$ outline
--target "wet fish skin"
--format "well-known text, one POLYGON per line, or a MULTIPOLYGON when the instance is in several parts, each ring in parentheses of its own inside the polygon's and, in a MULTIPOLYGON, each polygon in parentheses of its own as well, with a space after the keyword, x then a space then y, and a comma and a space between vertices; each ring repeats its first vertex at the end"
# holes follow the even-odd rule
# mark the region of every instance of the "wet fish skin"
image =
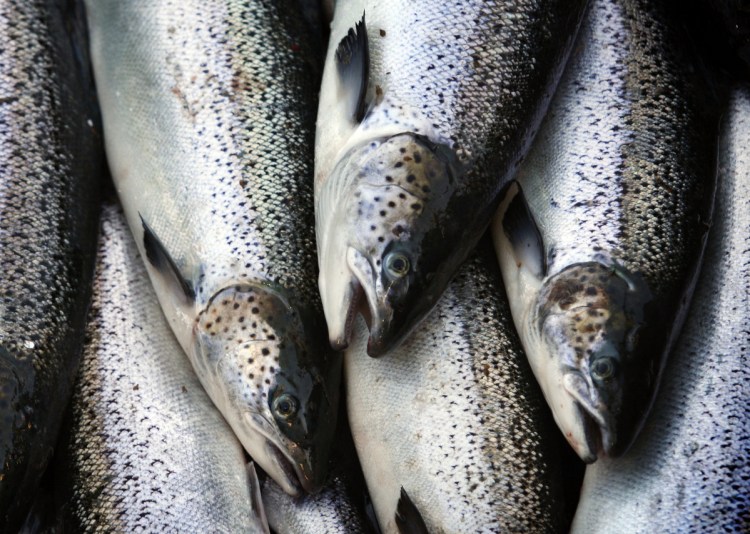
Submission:
POLYGON ((316 490, 322 482, 336 419, 341 358, 328 349, 317 288, 312 203, 313 128, 317 89, 314 63, 296 1, 233 0, 228 2, 88 0, 87 5, 91 31, 94 69, 101 100, 110 166, 119 195, 166 316, 208 393, 255 461, 289 493, 316 490))
POLYGON ((541 119, 573 41, 586 1, 514 1, 453 3, 392 0, 359 0, 337 3, 323 79, 317 125, 315 187, 320 288, 332 346, 341 349, 348 345, 353 319, 361 304, 370 318, 369 355, 378 356, 397 346, 431 309, 488 224, 497 205, 501 189, 511 177, 541 119), (366 97, 363 103, 357 100, 363 83, 366 97), (359 72, 370 72, 367 80, 358 79, 359 72))
POLYGON ((582 459, 590 463, 603 455, 623 455, 637 434, 655 396, 663 364, 682 325, 701 260, 713 204, 716 172, 716 145, 719 109, 697 64, 670 3, 645 0, 597 0, 592 3, 568 67, 538 135, 494 221, 493 233, 514 319, 534 371, 564 435, 582 459))
POLYGON ((57 472, 63 475, 57 484, 65 519, 64 530, 74 532, 132 532, 142 530, 153 532, 269 532, 259 503, 253 501, 252 484, 241 445, 205 393, 163 315, 121 208, 111 203, 104 208, 92 302, 86 332, 86 343, 71 407, 70 424, 63 443, 57 472))
POLYGON ((491 244, 486 240, 453 280, 437 306, 404 344, 380 361, 366 356, 366 330, 362 321, 344 358, 349 422, 381 528, 386 533, 397 532, 396 509, 403 488, 423 518, 429 532, 519 532, 562 531, 564 500, 555 427, 532 375, 513 328, 491 244))
POLYGON ((94 129, 93 87, 86 75, 86 45, 81 39, 77 7, 70 1, 37 0, 7 1, 0 2, 0 129, 0 264, 3 274, 0 280, 0 422, 0 532, 17 530, 24 518, 53 449, 80 355, 96 245, 98 184, 103 156, 100 139, 94 129))
POLYGON ((720 146, 720 174, 716 208, 703 267, 683 333, 665 369, 663 386, 641 436, 625 457, 588 466, 573 532, 681 532, 747 532, 750 527, 750 377, 748 373, 750 346, 750 162, 750 88, 744 86, 735 90, 723 122, 720 146))

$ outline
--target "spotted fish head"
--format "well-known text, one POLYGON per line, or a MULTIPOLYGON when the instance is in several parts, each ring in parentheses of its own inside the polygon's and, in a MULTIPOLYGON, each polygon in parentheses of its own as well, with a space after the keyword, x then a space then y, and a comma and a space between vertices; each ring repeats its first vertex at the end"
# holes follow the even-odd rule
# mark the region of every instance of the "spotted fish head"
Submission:
POLYGON ((460 252, 455 255, 456 225, 447 224, 446 205, 455 187, 456 162, 453 153, 444 146, 434 144, 424 137, 412 134, 401 134, 370 141, 350 150, 339 162, 324 185, 317 205, 320 276, 319 284, 331 343, 338 350, 347 347, 354 318, 360 311, 370 327, 368 354, 378 356, 396 346, 434 305, 460 262, 460 252))
POLYGON ((296 495, 303 489, 309 492, 316 492, 324 481, 329 450, 332 443, 336 421, 340 375, 340 356, 331 353, 324 340, 312 341, 318 339, 310 328, 309 316, 298 311, 280 293, 267 286, 245 284, 228 287, 214 295, 196 321, 195 336, 198 354, 196 370, 209 393, 252 458, 288 493, 296 495))
POLYGON ((542 288, 539 296, 538 315, 534 318, 543 348, 537 366, 548 367, 542 373, 541 386, 558 423, 570 444, 584 461, 593 462, 600 455, 617 456, 626 449, 637 432, 650 405, 656 383, 656 374, 653 368, 653 344, 648 333, 650 292, 640 277, 629 274, 619 266, 607 266, 594 262, 570 266, 548 280, 542 288))

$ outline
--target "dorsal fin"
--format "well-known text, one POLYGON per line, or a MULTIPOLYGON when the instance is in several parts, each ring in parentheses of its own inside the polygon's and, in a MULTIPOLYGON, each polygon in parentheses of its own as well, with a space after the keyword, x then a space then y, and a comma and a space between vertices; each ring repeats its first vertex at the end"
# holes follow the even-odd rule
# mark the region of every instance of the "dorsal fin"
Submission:
POLYGON ((520 185, 515 181, 510 184, 507 194, 511 195, 515 193, 506 210, 502 222, 503 230, 511 244, 516 261, 519 265, 523 265, 539 279, 543 278, 547 271, 547 265, 542 236, 531 213, 520 185))
POLYGON ((183 276, 180 272, 176 264, 162 243, 143 218, 139 213, 141 220, 144 233, 143 242, 147 258, 150 264, 165 277, 170 284, 178 287, 181 292, 191 301, 195 299, 195 292, 192 286, 183 276))
POLYGON ((340 42, 335 53, 338 73, 342 84, 346 91, 345 102, 348 116, 358 123, 364 118, 365 110, 365 100, 369 78, 369 46, 364 11, 362 18, 354 27, 349 29, 348 33, 340 42))
POLYGON ((423 518, 403 487, 401 487, 400 495, 395 516, 395 522, 401 534, 429 534, 429 532, 423 518))

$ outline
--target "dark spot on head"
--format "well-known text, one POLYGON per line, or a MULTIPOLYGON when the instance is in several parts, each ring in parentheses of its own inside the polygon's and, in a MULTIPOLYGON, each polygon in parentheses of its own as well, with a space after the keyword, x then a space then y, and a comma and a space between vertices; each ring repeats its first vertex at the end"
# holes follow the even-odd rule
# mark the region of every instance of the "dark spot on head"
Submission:
POLYGON ((415 175, 411 174, 407 176, 406 180, 410 183, 414 182, 416 178, 415 175))
POLYGON ((261 351, 264 356, 266 356, 270 354, 270 350, 267 348, 263 348, 262 351, 261 351))
POLYGON ((412 209, 416 211, 417 210, 421 209, 421 204, 417 203, 413 203, 411 206, 412 209))
MULTIPOLYGON (((259 313, 259 308, 257 307, 253 307, 251 310, 252 313, 255 314, 259 313)), ((255 325, 256 324, 252 325, 255 326, 255 325)))
POLYGON ((385 211, 387 210, 382 210, 379 212, 380 216, 381 216, 385 217, 387 212, 385 211))
POLYGON ((234 303, 233 308, 234 309, 238 309, 240 306, 240 304, 238 303, 234 303))
POLYGON ((416 163, 420 163, 422 158, 420 153, 415 151, 413 155, 414 160, 416 163))
POLYGON ((593 296, 597 294, 597 289, 593 286, 588 286, 585 291, 587 295, 593 296))
POLYGON ((387 206, 392 208, 396 206, 396 203, 392 201, 389 201, 387 206))
POLYGON ((399 168, 403 166, 403 162, 400 161, 395 163, 394 167, 399 168))

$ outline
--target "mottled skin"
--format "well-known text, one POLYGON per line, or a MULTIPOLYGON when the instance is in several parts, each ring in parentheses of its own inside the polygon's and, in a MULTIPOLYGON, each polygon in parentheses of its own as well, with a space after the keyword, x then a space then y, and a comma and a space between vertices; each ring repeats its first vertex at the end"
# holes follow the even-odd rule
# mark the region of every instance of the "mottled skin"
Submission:
POLYGON ((496 207, 500 191, 514 173, 545 110, 574 38, 586 1, 540 0, 536 1, 448 2, 389 0, 358 0, 336 4, 318 114, 315 181, 317 240, 321 272, 319 282, 331 343, 339 349, 347 345, 354 316, 361 307, 370 327, 369 355, 378 356, 397 346, 433 306, 486 227, 496 207), (370 72, 364 119, 357 123, 351 112, 350 96, 356 93, 355 82, 340 75, 335 53, 339 42, 364 14, 369 40, 370 72))
POLYGON ((72 5, 64 1, 0 1, 0 197, 0 373, 0 532, 14 531, 23 518, 52 451, 80 355, 96 242, 97 192, 102 160, 100 141, 93 128, 93 86, 85 74, 87 57, 80 18, 72 5))
POLYGON ((401 487, 408 493, 431 533, 488 532, 558 532, 564 528, 563 506, 564 500, 555 427, 523 353, 504 297, 499 271, 489 242, 482 242, 477 253, 464 266, 436 306, 408 340, 381 361, 369 358, 366 353, 366 331, 362 322, 346 354, 345 371, 349 417, 352 433, 381 528, 386 533, 396 533, 395 513, 401 487))
POLYGON ((341 359, 327 348, 317 287, 312 202, 313 129, 318 77, 305 29, 295 1, 234 0, 226 2, 88 0, 93 61, 102 108, 109 160, 116 187, 137 242, 149 260, 147 267, 168 320, 207 391, 256 462, 289 493, 316 489, 322 481, 335 422, 341 359), (166 258, 170 257, 179 273, 176 277, 166 258))
POLYGON ((62 506, 65 531, 76 532, 268 532, 268 528, 254 507, 251 483, 242 447, 204 391, 164 317, 124 217, 118 206, 110 205, 104 209, 92 303, 86 331, 86 343, 72 402, 71 417, 59 458, 57 490, 62 506))
POLYGON ((740 533, 750 531, 750 232, 750 88, 742 87, 733 94, 724 122, 720 146, 720 172, 716 211, 709 237, 704 265, 683 332, 664 371, 664 383, 640 438, 623 458, 598 462, 588 467, 573 528, 574 533, 639 533, 664 532, 740 533))
POLYGON ((582 459, 590 463, 601 455, 621 455, 634 440, 656 393, 661 370, 683 322, 701 259, 712 211, 716 174, 716 143, 719 112, 680 24, 679 14, 671 3, 647 0, 597 0, 592 3, 569 64, 537 138, 499 210, 492 228, 514 319, 531 364, 563 434, 582 459), (524 224, 537 227, 541 245, 536 244, 533 232, 526 232, 527 241, 517 238, 524 224), (525 199, 532 222, 519 223, 519 199, 525 199))

